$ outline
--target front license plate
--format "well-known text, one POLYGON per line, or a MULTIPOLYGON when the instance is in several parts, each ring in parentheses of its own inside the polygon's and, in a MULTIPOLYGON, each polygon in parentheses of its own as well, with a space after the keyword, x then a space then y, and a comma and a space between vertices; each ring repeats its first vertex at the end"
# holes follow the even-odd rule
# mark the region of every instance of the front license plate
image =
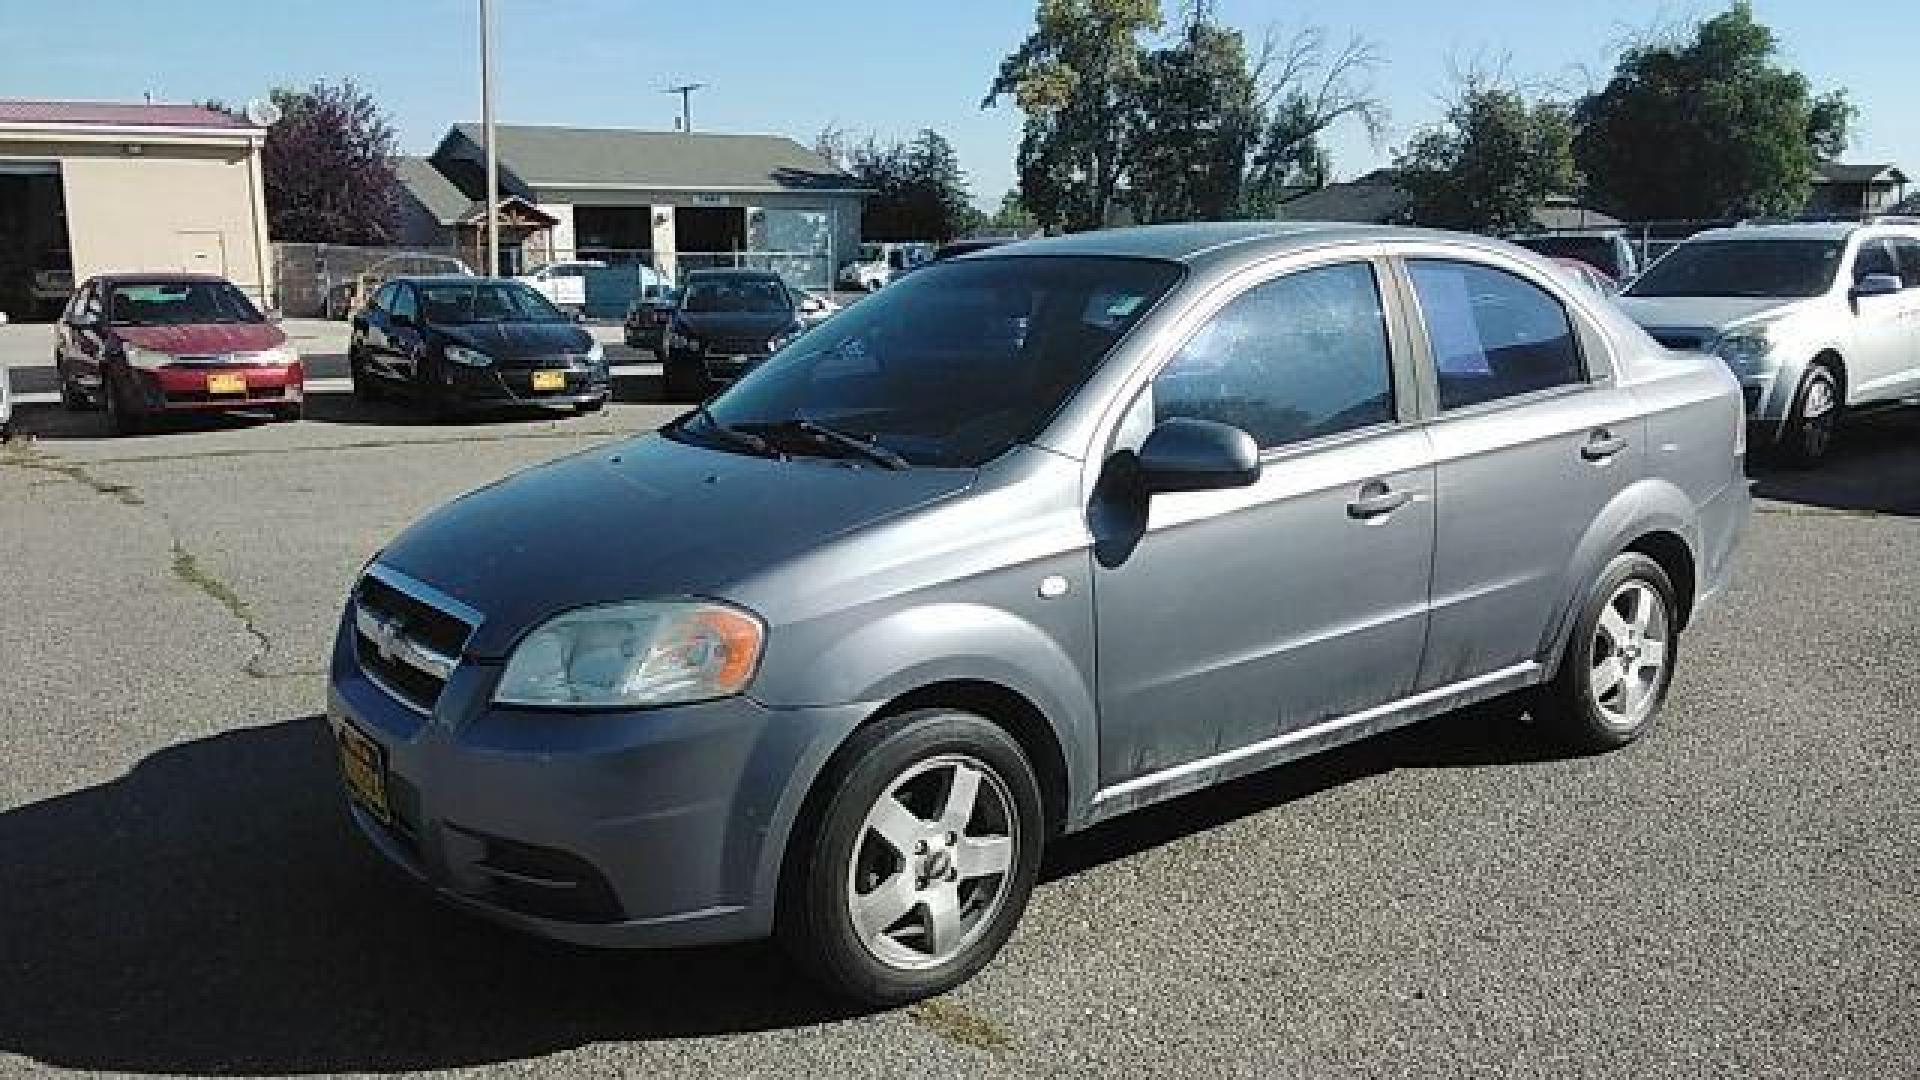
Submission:
POLYGON ((532 375, 532 389, 537 392, 563 390, 566 384, 566 373, 562 371, 535 371, 532 375))
POLYGON ((243 373, 210 373, 207 377, 207 387, 209 394, 219 395, 224 394, 245 394, 247 390, 247 380, 243 373))
POLYGON ((360 732, 348 722, 341 721, 335 729, 343 777, 350 795, 384 822, 390 820, 387 797, 385 750, 381 745, 360 732))

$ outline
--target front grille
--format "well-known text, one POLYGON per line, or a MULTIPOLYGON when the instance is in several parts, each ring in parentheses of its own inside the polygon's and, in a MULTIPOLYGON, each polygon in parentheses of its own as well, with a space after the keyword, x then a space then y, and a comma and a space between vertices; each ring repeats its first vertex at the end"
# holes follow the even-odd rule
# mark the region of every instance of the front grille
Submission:
POLYGON ((363 576, 353 596, 357 656, 364 670, 389 693, 421 712, 432 712, 475 624, 417 594, 427 590, 404 587, 397 574, 392 582, 382 578, 383 571, 376 567, 363 576))

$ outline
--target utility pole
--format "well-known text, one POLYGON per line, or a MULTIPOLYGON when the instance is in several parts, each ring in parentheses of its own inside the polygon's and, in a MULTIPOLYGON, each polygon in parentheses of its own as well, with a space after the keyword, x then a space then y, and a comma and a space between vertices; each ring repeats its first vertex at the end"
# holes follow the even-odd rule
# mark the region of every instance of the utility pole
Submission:
POLYGON ((691 133, 690 96, 693 91, 705 88, 707 84, 703 83, 685 83, 667 88, 662 92, 670 94, 679 94, 682 99, 682 113, 680 127, 681 132, 691 133))
POLYGON ((500 273, 499 230, 498 163, 495 133, 492 84, 492 0, 480 0, 481 38, 481 83, 483 136, 485 145, 485 192, 487 223, 487 261, 486 276, 496 276, 500 273))

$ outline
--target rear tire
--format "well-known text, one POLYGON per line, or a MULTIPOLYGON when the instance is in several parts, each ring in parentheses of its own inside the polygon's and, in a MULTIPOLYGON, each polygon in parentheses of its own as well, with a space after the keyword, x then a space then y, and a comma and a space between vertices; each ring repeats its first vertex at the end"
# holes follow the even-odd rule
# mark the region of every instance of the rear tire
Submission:
POLYGON ((1837 376, 1826 363, 1817 361, 1808 366, 1797 389, 1774 455, 1780 464, 1795 468, 1811 468, 1827 459, 1843 418, 1845 404, 1837 376))
POLYGON ((1652 559, 1635 551, 1616 555, 1598 579, 1575 626, 1554 679, 1536 692, 1532 712, 1570 749, 1588 754, 1613 750, 1637 740, 1653 727, 1667 695, 1679 655, 1679 621, 1675 590, 1666 572, 1652 559))
POLYGON ((1038 875, 1045 824, 1037 781, 1021 748, 1005 731, 978 715, 948 710, 919 710, 879 720, 856 733, 817 780, 806 812, 789 839, 778 926, 778 939, 796 961, 833 990, 869 1006, 891 1007, 943 993, 966 981, 992 960, 1015 929, 1038 875))
POLYGON ((59 392, 62 406, 66 411, 78 413, 92 410, 96 405, 87 395, 62 372, 59 376, 59 392))

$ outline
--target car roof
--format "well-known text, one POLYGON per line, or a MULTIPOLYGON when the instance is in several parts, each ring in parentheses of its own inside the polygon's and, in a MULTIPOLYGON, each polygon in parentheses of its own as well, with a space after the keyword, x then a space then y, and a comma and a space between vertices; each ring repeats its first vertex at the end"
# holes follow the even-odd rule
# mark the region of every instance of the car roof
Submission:
POLYGON ((385 279, 385 283, 465 284, 470 285, 489 280, 499 281, 504 279, 488 279, 476 275, 458 274, 415 274, 411 275, 399 275, 385 279))
POLYGON ((783 278, 773 271, 744 268, 710 268, 689 271, 686 276, 689 281, 725 279, 729 278, 779 281, 784 282, 783 278))
POLYGON ((1204 264, 1229 263, 1330 246, 1405 241, 1427 241, 1500 252, 1516 250, 1502 241, 1460 233, 1417 228, 1332 222, 1252 221, 1187 223, 1129 227, 1018 241, 967 256, 971 259, 1053 256, 1079 256, 1157 259, 1198 267, 1204 264))
POLYGON ((104 285, 129 284, 135 283, 148 284, 177 282, 181 283, 194 282, 229 282, 224 276, 200 273, 159 271, 146 273, 126 272, 119 272, 97 275, 89 280, 104 285))
POLYGON ((1706 230, 1689 237, 1686 242, 1703 241, 1748 241, 1759 242, 1781 240, 1844 240, 1865 226, 1860 222, 1796 222, 1790 223, 1743 225, 1706 230))

